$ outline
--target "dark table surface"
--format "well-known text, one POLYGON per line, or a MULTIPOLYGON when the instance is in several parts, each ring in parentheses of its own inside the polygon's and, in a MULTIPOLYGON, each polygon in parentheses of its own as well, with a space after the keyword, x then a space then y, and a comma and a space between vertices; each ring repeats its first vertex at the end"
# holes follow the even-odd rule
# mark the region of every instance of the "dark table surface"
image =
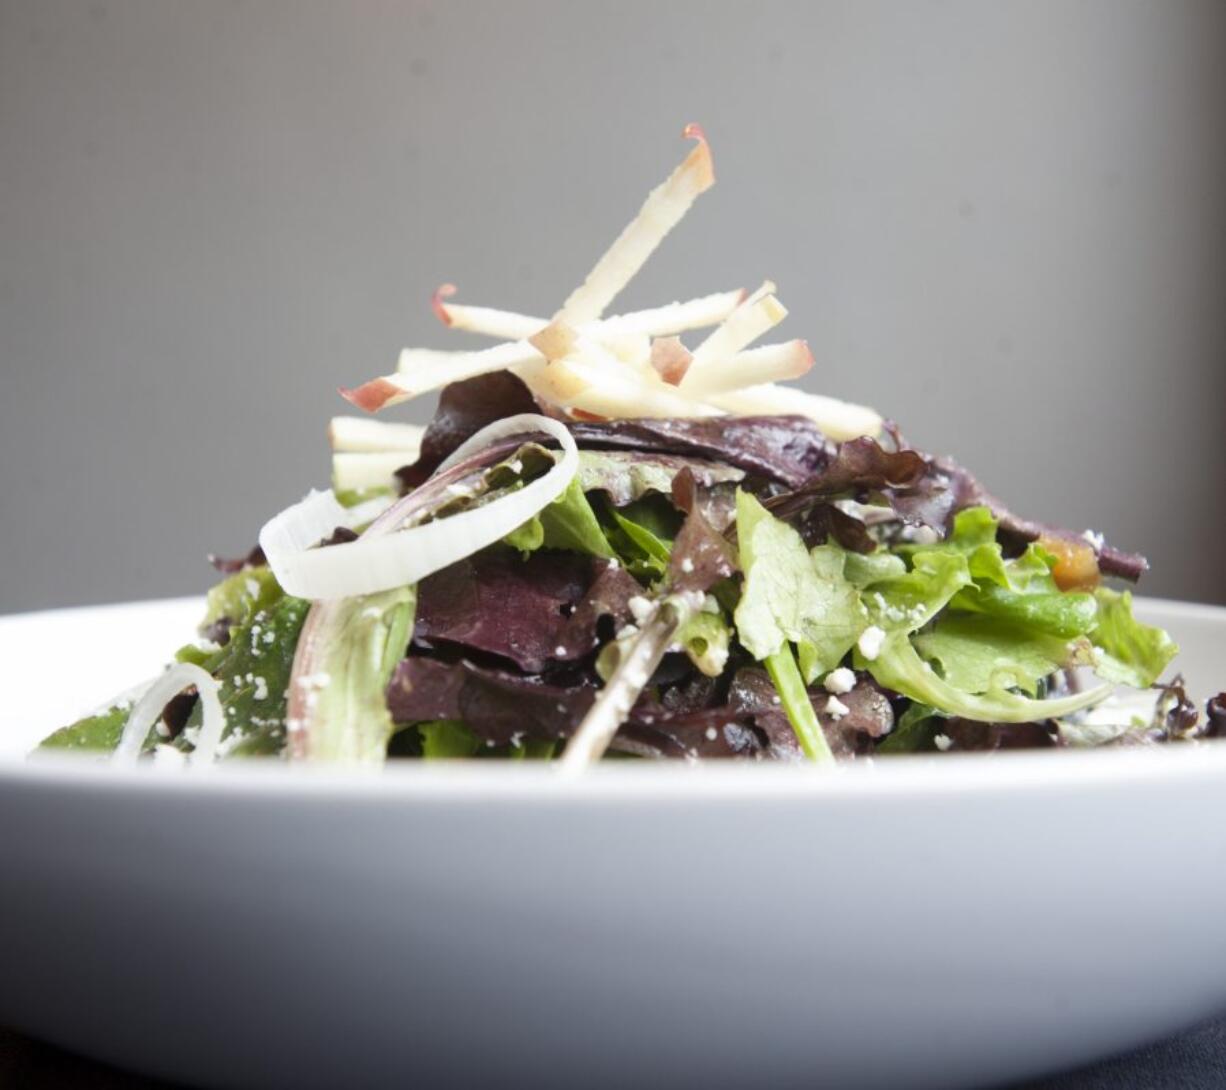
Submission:
MULTIPOLYGON (((1207 1024, 1175 1038, 1125 1056, 1070 1073, 1025 1084, 1017 1084, 1009 1090, 1218 1090, 1226 1087, 1226 1019, 1207 1024)), ((129 1075, 0 1029, 0 1090, 161 1090, 172 1090, 172 1084, 129 1075)))

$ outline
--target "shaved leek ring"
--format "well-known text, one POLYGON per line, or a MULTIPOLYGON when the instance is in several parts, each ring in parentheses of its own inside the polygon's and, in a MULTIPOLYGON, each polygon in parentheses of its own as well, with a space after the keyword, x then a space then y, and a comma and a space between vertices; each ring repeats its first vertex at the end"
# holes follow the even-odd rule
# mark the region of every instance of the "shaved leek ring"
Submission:
POLYGON ((519 489, 484 505, 408 529, 384 532, 414 500, 412 494, 385 511, 378 521, 379 530, 352 542, 319 548, 312 547, 347 518, 331 493, 315 493, 269 520, 258 537, 273 573, 287 594, 314 600, 329 600, 375 593, 419 582, 423 578, 494 543, 527 521, 564 492, 578 471, 579 459, 576 444, 563 424, 537 414, 520 414, 495 422, 473 435, 437 471, 443 472, 467 455, 513 435, 547 434, 561 445, 562 455, 544 475, 519 489))
POLYGON ((133 707, 112 758, 117 763, 132 763, 138 756, 150 730, 161 716, 167 704, 184 689, 195 686, 199 694, 203 715, 199 736, 191 758, 194 765, 212 763, 224 726, 224 713, 218 697, 219 683, 199 666, 188 663, 178 663, 168 668, 145 692, 133 707))

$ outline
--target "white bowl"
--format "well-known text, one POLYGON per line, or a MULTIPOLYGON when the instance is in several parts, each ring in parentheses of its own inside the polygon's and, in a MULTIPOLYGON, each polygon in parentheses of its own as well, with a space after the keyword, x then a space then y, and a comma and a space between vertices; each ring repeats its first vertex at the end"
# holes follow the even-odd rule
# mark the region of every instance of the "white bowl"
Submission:
MULTIPOLYGON (((1226 939, 1214 923, 1226 908, 1226 747, 1215 744, 1127 751, 1032 753, 883 760, 821 776, 800 768, 723 766, 694 769, 618 763, 574 784, 532 765, 403 766, 380 775, 249 766, 200 774, 152 769, 120 771, 72 760, 0 762, 0 1023, 122 1066, 199 1085, 316 1087, 433 1085, 965 1087, 1073 1066, 1168 1033, 1226 1006, 1226 939)), ((26 664, 7 692, 0 733, 14 747, 150 671, 191 624, 198 604, 180 601, 0 619, 0 661, 26 664), (79 670, 75 655, 103 661, 79 670)), ((1148 601, 1143 611, 1184 643, 1183 668, 1200 694, 1226 683, 1226 609, 1148 601)))

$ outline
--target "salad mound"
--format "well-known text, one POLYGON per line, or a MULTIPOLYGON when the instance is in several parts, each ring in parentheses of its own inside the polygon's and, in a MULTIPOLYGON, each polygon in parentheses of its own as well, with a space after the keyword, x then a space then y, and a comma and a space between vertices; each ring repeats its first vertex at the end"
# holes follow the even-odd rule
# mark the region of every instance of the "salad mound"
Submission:
POLYGON ((439 390, 438 407, 428 427, 346 415, 331 421, 333 485, 272 517, 245 558, 212 561, 223 578, 209 592, 199 635, 159 678, 45 739, 41 748, 108 752, 118 761, 210 762, 273 755, 292 762, 491 757, 552 760, 573 771, 602 758, 742 758, 826 762, 902 753, 1191 741, 1226 733, 1226 693, 1197 709, 1169 668, 1178 649, 1166 633, 1135 618, 1129 589, 1147 569, 1145 558, 1110 547, 1098 534, 1057 529, 1014 514, 955 461, 917 451, 874 410, 785 385, 814 366, 804 340, 756 344, 787 315, 772 282, 608 317, 605 311, 715 176, 703 130, 686 127, 695 145, 551 319, 454 302, 456 288, 443 284, 430 302, 443 325, 496 338, 484 351, 403 350, 396 371, 340 393, 367 414, 439 390))

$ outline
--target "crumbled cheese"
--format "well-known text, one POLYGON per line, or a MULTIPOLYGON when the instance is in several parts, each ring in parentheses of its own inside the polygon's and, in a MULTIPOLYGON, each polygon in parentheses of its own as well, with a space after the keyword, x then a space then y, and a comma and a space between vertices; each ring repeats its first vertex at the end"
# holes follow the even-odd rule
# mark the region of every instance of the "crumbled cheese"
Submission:
POLYGON ((824 687, 831 694, 844 694, 849 692, 855 687, 856 679, 854 672, 846 667, 839 667, 828 674, 824 681, 824 687))
POLYGON ((255 700, 260 701, 266 700, 269 696, 269 692, 266 680, 263 676, 255 676, 254 681, 255 688, 253 695, 255 700))
POLYGON ((938 750, 943 752, 949 750, 953 744, 953 740, 948 736, 944 734, 936 734, 933 740, 938 750))
POLYGON ((885 633, 879 626, 871 625, 860 635, 857 645, 860 652, 867 661, 874 661, 880 653, 886 637, 885 633))
POLYGON ((555 647, 554 651, 555 657, 562 657, 566 655, 567 649, 565 645, 560 644, 555 647))
POLYGON ((1101 552, 1104 546, 1105 540, 1104 535, 1090 529, 1086 529, 1082 535, 1083 539, 1089 543, 1096 552, 1101 552))
POLYGON ((616 558, 607 558, 606 570, 617 570, 620 566, 620 561, 616 558))
POLYGON ((692 573, 694 570, 694 562, 689 556, 682 559, 680 566, 683 573, 692 573))
POLYGON ((925 525, 919 526, 904 526, 899 534, 899 540, 924 545, 930 545, 935 543, 939 540, 939 536, 933 528, 925 525))
POLYGON ((837 720, 849 714, 850 708, 842 702, 834 695, 830 695, 824 707, 824 711, 834 719, 837 720))
POLYGON ((170 738, 171 734, 170 730, 164 720, 160 720, 155 724, 155 729, 158 736, 164 738, 170 738))
POLYGON ((706 729, 705 734, 707 740, 713 742, 717 740, 718 732, 714 726, 711 726, 706 729))
POLYGON ((640 625, 654 613, 656 607, 654 603, 642 595, 636 595, 628 598, 627 605, 636 622, 640 625))

